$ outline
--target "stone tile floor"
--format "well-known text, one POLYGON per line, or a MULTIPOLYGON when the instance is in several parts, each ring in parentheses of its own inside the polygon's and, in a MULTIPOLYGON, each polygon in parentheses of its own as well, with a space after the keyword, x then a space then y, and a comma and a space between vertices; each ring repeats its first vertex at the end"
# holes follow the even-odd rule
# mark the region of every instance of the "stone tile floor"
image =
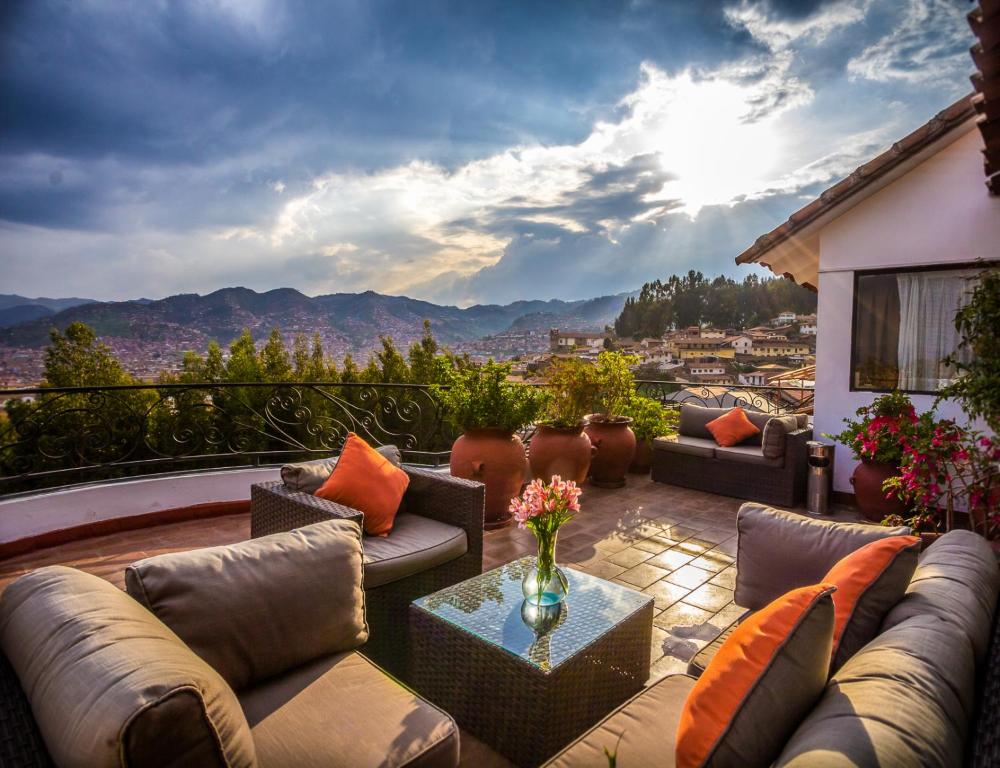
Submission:
MULTIPOLYGON (((609 490, 585 486, 581 514, 561 529, 557 547, 557 562, 653 595, 655 602, 650 684, 666 675, 684 672, 691 657, 744 612, 734 602, 736 539, 736 513, 742 500, 652 482, 649 478, 630 476, 626 488, 609 490)), ((92 572, 122 587, 124 568, 135 560, 152 555, 240 541, 249 537, 249 514, 177 523, 82 540, 0 561, 0 590, 20 574, 43 565, 66 564, 92 572)), ((535 551, 535 541, 530 532, 510 527, 485 534, 484 571, 535 551)), ((463 732, 462 765, 507 765, 506 760, 463 732)), ((858 519, 851 509, 836 510, 836 519, 858 519)))

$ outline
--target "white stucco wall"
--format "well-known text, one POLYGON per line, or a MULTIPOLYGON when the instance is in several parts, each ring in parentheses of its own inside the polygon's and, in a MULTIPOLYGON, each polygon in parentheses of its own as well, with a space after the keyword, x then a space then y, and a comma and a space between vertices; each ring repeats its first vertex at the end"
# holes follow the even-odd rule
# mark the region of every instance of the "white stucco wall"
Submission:
MULTIPOLYGON (((1000 198, 990 196, 984 184, 981 135, 971 125, 958 139, 821 229, 820 234, 816 400, 814 423, 815 434, 840 432, 843 418, 874 399, 878 393, 850 392, 850 365, 854 270, 970 262, 979 259, 1000 259, 1000 198)), ((855 466, 846 448, 838 445, 833 489, 852 493, 849 478, 855 466)), ((945 403, 937 410, 941 416, 961 419, 962 413, 956 405, 945 403)), ((918 410, 931 408, 933 396, 912 396, 918 410)))

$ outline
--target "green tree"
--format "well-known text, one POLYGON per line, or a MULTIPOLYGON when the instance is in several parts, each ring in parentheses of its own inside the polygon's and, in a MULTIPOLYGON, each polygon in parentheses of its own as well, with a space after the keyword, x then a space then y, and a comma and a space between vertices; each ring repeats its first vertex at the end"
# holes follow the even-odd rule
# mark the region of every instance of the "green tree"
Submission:
POLYGON ((54 329, 50 332, 50 343, 44 355, 44 386, 55 387, 100 386, 130 384, 134 381, 116 359, 107 345, 98 341, 92 329, 82 322, 76 321, 67 326, 64 332, 54 329))
POLYGON ((287 381, 291 378, 292 370, 288 352, 285 346, 281 331, 277 328, 273 328, 267 341, 260 352, 260 368, 264 381, 273 383, 287 381))

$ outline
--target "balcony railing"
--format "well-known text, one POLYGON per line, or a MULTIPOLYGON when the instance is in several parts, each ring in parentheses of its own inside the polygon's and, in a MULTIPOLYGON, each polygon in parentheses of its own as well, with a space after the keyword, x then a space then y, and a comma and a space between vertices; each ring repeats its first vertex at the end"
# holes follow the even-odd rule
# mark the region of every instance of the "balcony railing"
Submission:
MULTIPOLYGON (((455 432, 428 385, 321 382, 138 385, 0 390, 0 399, 7 403, 0 415, 0 495, 85 482, 211 468, 266 465, 331 455, 339 451, 349 431, 376 445, 393 444, 401 449, 405 462, 435 466, 447 463, 455 432)), ((671 382, 639 381, 638 392, 674 407, 683 402, 725 407, 738 405, 772 414, 811 408, 813 389, 784 385, 777 387, 686 385, 671 382)))

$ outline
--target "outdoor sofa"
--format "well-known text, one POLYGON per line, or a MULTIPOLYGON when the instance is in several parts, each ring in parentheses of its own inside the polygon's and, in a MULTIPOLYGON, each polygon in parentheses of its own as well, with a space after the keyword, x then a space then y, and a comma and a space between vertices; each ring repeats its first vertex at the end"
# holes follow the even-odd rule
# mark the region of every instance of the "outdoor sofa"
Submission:
MULTIPOLYGON (((922 552, 904 597, 884 615, 878 635, 853 655, 832 676, 815 704, 791 735, 774 765, 801 768, 901 766, 984 766, 1000 764, 1000 643, 996 618, 1000 575, 992 548, 982 537, 969 531, 955 529, 922 552)), ((747 502, 739 509, 736 603, 754 611, 794 588, 817 583, 839 559, 873 540, 907 531, 876 526, 821 521, 747 502)), ((666 676, 630 700, 549 761, 548 768, 607 768, 604 748, 613 749, 620 736, 617 765, 654 765, 669 768, 675 764, 674 739, 686 697, 733 627, 729 628, 692 661, 687 674, 666 676)))
POLYGON ((675 437, 654 439, 651 475, 654 481, 770 504, 788 507, 797 505, 804 497, 807 474, 806 442, 812 439, 812 432, 805 415, 775 415, 746 408, 744 413, 761 432, 733 447, 719 447, 705 424, 727 413, 732 409, 707 407, 684 402, 680 409, 678 433, 675 437))
POLYGON ((232 545, 157 556, 137 562, 126 570, 127 594, 99 577, 59 565, 38 569, 7 586, 0 603, 0 762, 6 768, 45 766, 202 766, 228 768, 349 765, 454 768, 459 760, 459 731, 451 717, 386 674, 357 650, 366 639, 360 526, 352 520, 329 520, 292 531, 232 545))
MULTIPOLYGON (((432 470, 403 466, 410 480, 391 532, 385 537, 364 535, 364 583, 367 617, 372 632, 363 652, 393 673, 405 678, 409 644, 408 612, 411 601, 482 573, 484 505, 484 485, 432 470)), ((337 459, 326 459, 285 466, 281 480, 251 486, 251 538, 290 530, 324 520, 337 519, 352 520, 363 526, 362 512, 313 495, 337 459)), ((398 464, 400 455, 393 446, 378 449, 398 464)))

